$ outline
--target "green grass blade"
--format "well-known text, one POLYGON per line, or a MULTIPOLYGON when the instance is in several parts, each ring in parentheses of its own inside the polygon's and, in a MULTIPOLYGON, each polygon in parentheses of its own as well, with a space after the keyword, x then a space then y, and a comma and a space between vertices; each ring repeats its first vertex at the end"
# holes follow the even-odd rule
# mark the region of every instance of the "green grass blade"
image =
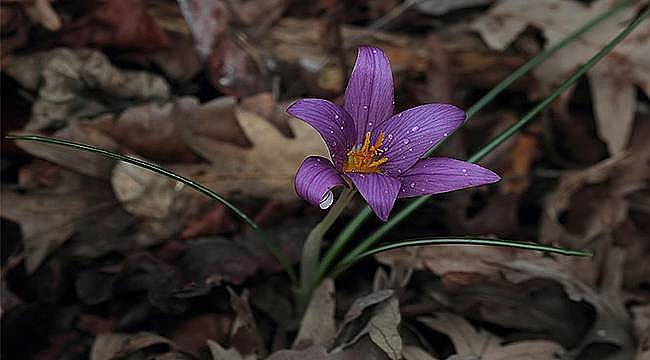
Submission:
MULTIPOLYGON (((476 162, 485 156, 510 137, 516 133, 526 125, 555 99, 570 87, 583 75, 604 57, 640 24, 650 16, 650 7, 648 7, 631 23, 603 48, 591 58, 566 80, 561 85, 514 124, 497 136, 468 159, 469 162, 476 162)), ((377 230, 364 240, 341 260, 341 263, 349 262, 365 252, 390 230, 427 201, 432 195, 426 195, 418 198, 410 202, 387 222, 380 226, 377 230)))
POLYGON ((332 275, 335 276, 341 273, 354 264, 364 258, 383 252, 404 247, 437 245, 463 245, 486 246, 493 246, 513 248, 552 253, 569 256, 592 256, 590 252, 573 250, 543 245, 538 243, 507 240, 479 237, 427 237, 400 241, 375 248, 360 254, 346 262, 340 264, 332 275))
POLYGON ((297 284, 297 278, 289 260, 284 254, 277 243, 267 236, 265 232, 251 219, 242 211, 217 193, 202 185, 194 181, 155 164, 131 156, 119 154, 108 150, 85 144, 37 135, 32 135, 16 136, 10 135, 5 138, 20 141, 32 141, 68 147, 77 150, 93 153, 135 165, 168 177, 184 184, 199 192, 204 194, 222 204, 253 229, 258 235, 270 252, 273 254, 283 267, 293 282, 297 284))
MULTIPOLYGON (((489 103, 514 82, 568 44, 600 23, 632 3, 636 0, 623 0, 616 5, 592 19, 584 25, 571 33, 554 45, 542 51, 517 69, 481 98, 466 111, 466 122, 489 103)), ((334 262, 349 240, 354 235, 358 229, 373 213, 368 206, 365 206, 346 226, 337 237, 324 256, 319 269, 321 278, 334 262)), ((427 200, 420 202, 416 200, 402 210, 406 216, 427 200)), ((426 158, 431 155, 449 136, 430 149, 425 155, 426 158)), ((378 230, 381 237, 386 232, 378 230)), ((393 219, 399 215, 398 213, 393 219)))

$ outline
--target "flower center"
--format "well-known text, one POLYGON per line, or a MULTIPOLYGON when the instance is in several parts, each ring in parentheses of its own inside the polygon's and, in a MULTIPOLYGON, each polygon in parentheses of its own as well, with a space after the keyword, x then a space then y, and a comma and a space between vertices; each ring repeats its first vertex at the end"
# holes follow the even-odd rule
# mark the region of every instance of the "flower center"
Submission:
POLYGON ((380 133, 379 137, 374 145, 370 146, 370 137, 371 133, 367 131, 363 145, 359 148, 358 146, 347 153, 347 160, 343 166, 343 171, 346 172, 373 173, 379 172, 379 166, 388 161, 388 157, 382 157, 378 156, 384 151, 378 148, 381 146, 384 139, 384 132, 380 133))

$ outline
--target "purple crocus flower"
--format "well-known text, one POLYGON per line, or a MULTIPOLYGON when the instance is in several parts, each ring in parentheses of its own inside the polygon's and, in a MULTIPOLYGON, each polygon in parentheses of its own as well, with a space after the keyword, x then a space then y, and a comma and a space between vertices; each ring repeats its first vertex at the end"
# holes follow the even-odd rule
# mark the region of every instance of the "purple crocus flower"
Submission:
POLYGON ((311 125, 323 138, 329 150, 332 160, 317 156, 307 157, 298 169, 295 180, 295 187, 298 195, 309 202, 324 209, 333 203, 332 187, 341 186, 355 186, 380 220, 386 221, 396 199, 440 193, 496 182, 501 178, 488 169, 466 162, 449 158, 421 158, 432 146, 450 134, 463 122, 465 115, 461 109, 449 104, 427 104, 415 107, 394 115, 393 80, 389 61, 381 49, 361 46, 346 90, 343 108, 325 99, 308 98, 297 101, 288 108, 287 112, 311 125))

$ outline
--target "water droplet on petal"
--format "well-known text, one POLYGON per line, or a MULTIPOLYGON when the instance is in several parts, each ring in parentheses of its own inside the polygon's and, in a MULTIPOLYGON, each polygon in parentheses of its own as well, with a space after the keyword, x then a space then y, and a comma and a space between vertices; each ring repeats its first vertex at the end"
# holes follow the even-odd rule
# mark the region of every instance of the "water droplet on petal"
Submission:
POLYGON ((339 127, 341 128, 339 129, 344 130, 344 127, 342 126, 339 127))
POLYGON ((335 115, 334 117, 335 119, 339 119, 339 115, 335 115))
POLYGON ((333 134, 335 132, 332 130, 330 130, 330 133, 333 134))
POLYGON ((327 192, 322 198, 319 203, 319 207, 322 209, 326 209, 330 207, 333 204, 334 200, 334 196, 332 192, 328 190, 327 192))
POLYGON ((410 186, 412 188, 416 187, 415 186, 415 183, 410 183, 409 187, 410 186))
POLYGON ((448 134, 446 131, 444 134, 443 132, 443 136, 446 136, 444 137, 448 136, 448 134))
POLYGON ((369 121, 368 126, 372 127, 373 123, 371 121, 370 123, 369 121))
POLYGON ((402 115, 402 113, 398 113, 397 116, 397 117, 401 117, 402 115))
POLYGON ((401 142, 403 142, 403 144, 408 144, 409 143, 409 139, 405 139, 401 142))
POLYGON ((400 173, 403 171, 400 169, 398 169, 397 172, 400 173))
POLYGON ((411 131, 415 132, 416 131, 420 128, 417 126, 415 126, 411 128, 411 131))
POLYGON ((413 148, 409 148, 408 151, 411 152, 413 151, 413 148))
POLYGON ((364 109, 366 109, 367 111, 368 107, 368 106, 364 105, 363 108, 364 109))
POLYGON ((391 140, 393 139, 393 135, 392 134, 388 134, 387 137, 390 141, 391 140))
POLYGON ((372 52, 376 54, 377 52, 377 50, 372 50, 372 52))

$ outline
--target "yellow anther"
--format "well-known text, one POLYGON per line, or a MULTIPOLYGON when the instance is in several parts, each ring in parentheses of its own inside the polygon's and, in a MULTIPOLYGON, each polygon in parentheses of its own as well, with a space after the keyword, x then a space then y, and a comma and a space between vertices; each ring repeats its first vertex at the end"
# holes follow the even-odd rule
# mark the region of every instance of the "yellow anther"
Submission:
POLYGON ((379 172, 379 166, 388 161, 387 157, 378 158, 377 155, 384 151, 380 148, 384 139, 384 132, 380 133, 374 145, 370 145, 371 132, 366 132, 363 144, 360 148, 351 150, 347 153, 348 157, 346 162, 343 167, 343 172, 349 172, 372 173, 379 172))

